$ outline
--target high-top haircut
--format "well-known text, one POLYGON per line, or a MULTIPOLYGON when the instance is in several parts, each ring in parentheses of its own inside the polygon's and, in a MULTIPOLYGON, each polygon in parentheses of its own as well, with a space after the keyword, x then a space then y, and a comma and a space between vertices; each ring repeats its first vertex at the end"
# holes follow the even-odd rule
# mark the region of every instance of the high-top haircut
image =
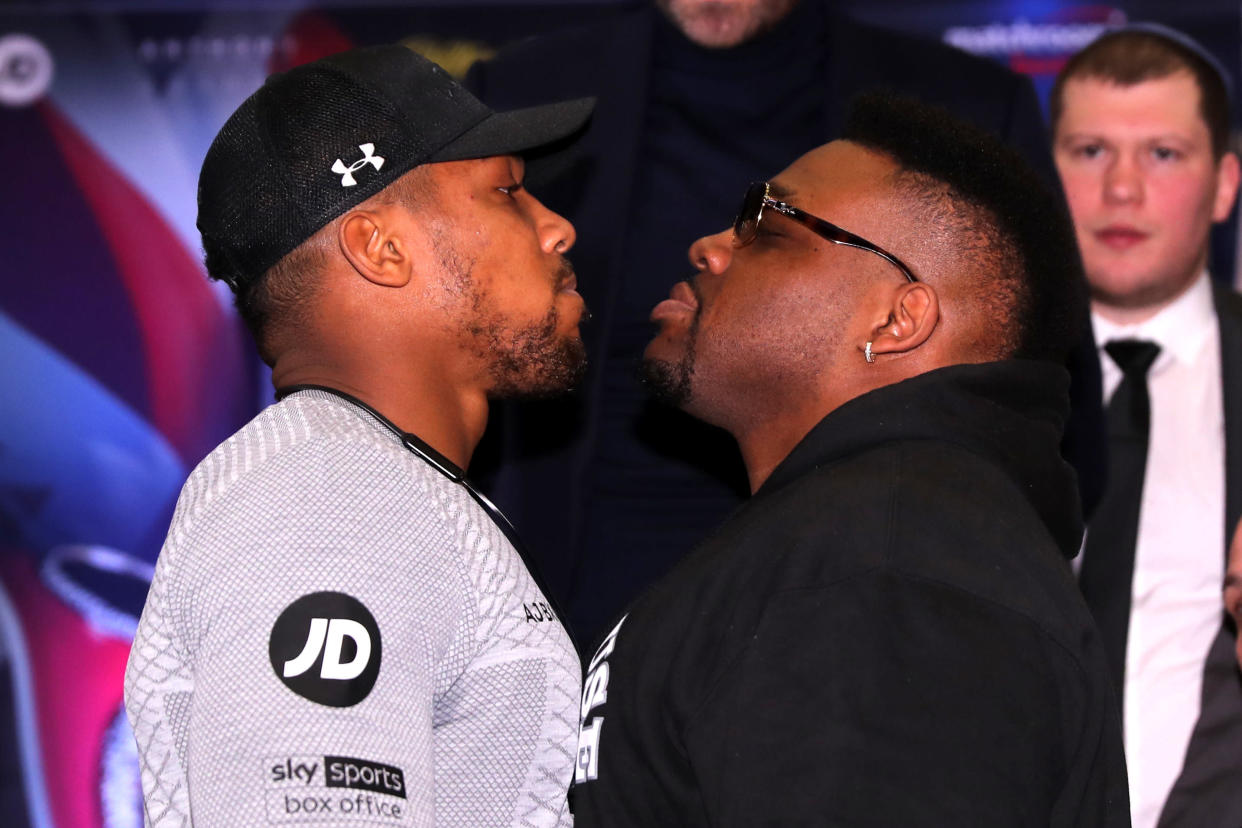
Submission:
POLYGON ((964 292, 995 325, 988 326, 992 340, 980 342, 992 358, 1029 358, 1063 363, 1086 325, 1086 281, 1076 243, 1073 225, 1063 198, 1051 189, 1020 155, 991 134, 958 119, 941 108, 889 94, 871 93, 856 98, 842 138, 890 157, 899 167, 892 183, 911 198, 912 214, 949 232, 962 253, 952 278, 969 279, 964 292))
POLYGON ((1122 30, 1102 35, 1071 58, 1057 76, 1050 97, 1050 122, 1054 136, 1064 109, 1064 86, 1071 79, 1096 79, 1127 87, 1153 80, 1163 79, 1182 71, 1187 71, 1192 75, 1200 94, 1199 106, 1201 115, 1209 130, 1214 157, 1219 160, 1229 148, 1230 122, 1230 104, 1228 90, 1219 70, 1193 50, 1167 37, 1141 30, 1122 30))

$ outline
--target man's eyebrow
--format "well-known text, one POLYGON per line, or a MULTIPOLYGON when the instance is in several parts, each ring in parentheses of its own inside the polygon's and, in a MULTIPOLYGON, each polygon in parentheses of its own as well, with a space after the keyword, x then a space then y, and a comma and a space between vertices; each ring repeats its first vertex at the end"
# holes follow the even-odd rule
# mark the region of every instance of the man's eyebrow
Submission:
POLYGON ((1242 572, 1231 571, 1226 574, 1223 585, 1224 588, 1237 587, 1242 587, 1242 572))

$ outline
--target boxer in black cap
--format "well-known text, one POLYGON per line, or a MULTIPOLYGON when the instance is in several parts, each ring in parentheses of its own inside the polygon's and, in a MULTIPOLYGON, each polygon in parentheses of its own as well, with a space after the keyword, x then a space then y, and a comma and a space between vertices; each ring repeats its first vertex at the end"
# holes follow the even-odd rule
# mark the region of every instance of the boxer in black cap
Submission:
POLYGON ((139 746, 147 824, 249 825, 286 822, 567 826, 566 796, 575 748, 580 668, 572 643, 522 556, 509 523, 466 480, 463 472, 486 424, 489 397, 564 391, 579 377, 585 360, 578 327, 584 308, 565 254, 575 242, 573 227, 522 188, 526 171, 572 140, 591 112, 589 99, 494 114, 435 65, 400 46, 346 52, 271 78, 233 114, 211 145, 199 179, 199 219, 209 276, 227 282, 272 374, 279 401, 206 457, 183 489, 137 634, 126 676, 126 703, 139 746))

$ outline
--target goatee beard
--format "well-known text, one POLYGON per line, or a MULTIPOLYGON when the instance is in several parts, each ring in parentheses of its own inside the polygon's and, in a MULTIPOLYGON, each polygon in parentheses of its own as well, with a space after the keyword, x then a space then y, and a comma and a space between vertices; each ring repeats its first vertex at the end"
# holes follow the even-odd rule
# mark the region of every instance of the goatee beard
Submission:
POLYGON ((640 380, 650 391, 657 400, 674 407, 683 408, 690 402, 692 391, 693 361, 693 342, 684 357, 676 362, 652 358, 646 358, 642 361, 640 371, 640 380))

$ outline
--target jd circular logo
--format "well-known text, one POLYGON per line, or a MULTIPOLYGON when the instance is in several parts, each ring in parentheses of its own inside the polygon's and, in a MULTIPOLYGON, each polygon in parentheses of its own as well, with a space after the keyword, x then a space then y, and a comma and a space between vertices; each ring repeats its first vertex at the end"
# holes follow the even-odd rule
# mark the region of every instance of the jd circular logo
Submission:
POLYGON ((349 707, 361 701, 369 694, 377 679, 381 661, 381 635, 375 619, 360 601, 343 593, 326 591, 306 595, 293 602, 280 614, 272 628, 269 644, 270 661, 278 678, 295 693, 320 704, 337 707, 349 707))
POLYGON ((0 104, 17 107, 31 104, 43 96, 51 85, 53 74, 53 58, 41 42, 29 36, 21 34, 0 35, 0 104))

